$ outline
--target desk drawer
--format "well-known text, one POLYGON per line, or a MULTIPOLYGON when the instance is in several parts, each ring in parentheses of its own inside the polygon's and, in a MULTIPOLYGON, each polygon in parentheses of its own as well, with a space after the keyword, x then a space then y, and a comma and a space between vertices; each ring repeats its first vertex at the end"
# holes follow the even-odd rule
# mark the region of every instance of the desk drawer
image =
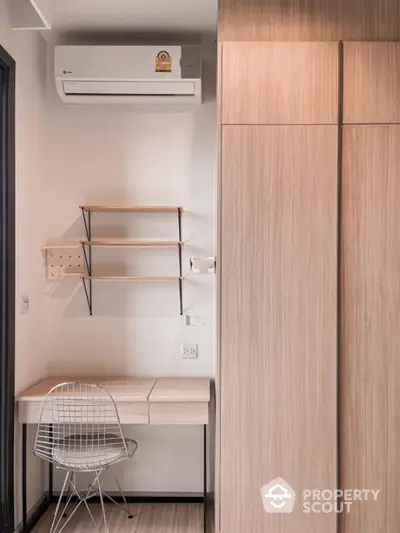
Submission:
MULTIPOLYGON (((149 424, 148 404, 147 402, 121 402, 117 404, 121 424, 149 424)), ((37 424, 39 420, 42 402, 32 402, 18 401, 18 419, 19 423, 37 424)), ((51 419, 44 418, 43 421, 47 423, 51 423, 51 419)))
POLYGON ((189 402, 181 402, 177 403, 167 402, 157 402, 153 403, 150 403, 150 424, 172 424, 188 424, 186 425, 208 424, 209 408, 209 404, 206 402, 197 402, 193 403, 189 402))
POLYGON ((121 424, 149 424, 148 402, 124 402, 117 404, 121 424))

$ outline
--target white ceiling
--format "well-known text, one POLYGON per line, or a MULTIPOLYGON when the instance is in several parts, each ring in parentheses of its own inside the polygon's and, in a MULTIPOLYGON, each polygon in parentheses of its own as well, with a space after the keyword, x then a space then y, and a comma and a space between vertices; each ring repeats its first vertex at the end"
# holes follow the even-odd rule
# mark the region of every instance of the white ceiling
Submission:
POLYGON ((54 8, 52 28, 59 32, 89 31, 104 32, 164 32, 169 33, 212 32, 216 30, 218 0, 54 0, 54 8))

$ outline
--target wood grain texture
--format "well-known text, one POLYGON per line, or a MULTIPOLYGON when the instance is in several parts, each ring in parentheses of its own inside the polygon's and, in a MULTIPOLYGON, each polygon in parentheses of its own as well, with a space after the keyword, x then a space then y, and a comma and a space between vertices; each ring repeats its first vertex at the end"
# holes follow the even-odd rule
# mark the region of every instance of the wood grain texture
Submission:
POLYGON ((120 418, 122 424, 209 424, 209 408, 211 399, 210 388, 210 380, 206 378, 162 378, 114 377, 109 378, 99 377, 74 377, 68 376, 46 378, 19 394, 16 399, 19 423, 38 424, 42 403, 47 393, 57 384, 68 382, 80 382, 96 384, 106 389, 113 397, 116 402, 120 418))
POLYGON ((341 485, 346 488, 367 488, 381 490, 378 501, 359 502, 353 505, 350 513, 343 515, 341 533, 370 533, 396 531, 400 522, 400 509, 398 502, 400 483, 399 443, 400 439, 400 419, 399 415, 400 395, 400 359, 399 355, 400 335, 399 311, 400 307, 400 210, 398 205, 400 196, 400 126, 344 126, 342 252, 342 325, 340 376, 341 386, 341 485))
POLYGON ((350 40, 368 40, 375 41, 396 40, 400 39, 400 6, 398 0, 245 0, 220 0, 219 23, 218 36, 221 41, 327 41, 350 40))
POLYGON ((363 42, 344 43, 344 123, 400 123, 400 42, 381 43, 363 42))
MULTIPOLYGON (((119 400, 117 403, 118 413, 120 418, 121 424, 149 424, 149 409, 147 401, 123 401, 119 400)), ((39 422, 42 402, 32 401, 19 401, 17 404, 18 419, 19 423, 36 424, 39 422)), ((43 422, 50 423, 53 421, 50 411, 44 414, 43 422)))
POLYGON ((260 43, 223 43, 222 76, 222 123, 227 124, 335 124, 338 120, 338 43, 302 43, 268 42, 260 43))
POLYGON ((304 514, 299 504, 290 516, 264 513, 260 493, 261 487, 280 475, 293 486, 300 499, 302 488, 334 487, 336 480, 336 323, 337 273, 337 128, 333 126, 224 126, 222 141, 222 210, 221 343, 221 533, 255 532, 260 533, 335 533, 336 517, 332 514, 304 514))
POLYGON ((149 397, 149 402, 210 402, 210 379, 206 378, 183 378, 158 378, 156 383, 149 397))
POLYGON ((87 246, 100 247, 144 247, 142 248, 151 247, 176 247, 180 245, 184 247, 184 242, 180 241, 163 241, 147 240, 149 241, 141 240, 135 240, 113 239, 94 239, 90 241, 86 240, 80 241, 80 244, 87 246))
POLYGON ((125 282, 123 281, 136 282, 164 282, 177 281, 180 279, 185 279, 184 277, 176 276, 91 276, 83 275, 82 278, 86 280, 103 281, 118 281, 125 282))
POLYGON ((81 244, 78 242, 62 242, 60 243, 55 243, 46 245, 42 247, 42 250, 47 251, 51 251, 56 250, 80 248, 81 244))
POLYGON ((45 378, 17 395, 16 401, 25 401, 42 402, 49 391, 58 384, 69 382, 80 382, 94 384, 104 388, 113 396, 116 401, 147 401, 151 391, 156 383, 156 378, 122 377, 112 377, 108 378, 104 377, 86 376, 60 376, 45 378))
POLYGON ((116 402, 120 418, 122 424, 149 424, 148 398, 156 382, 156 378, 118 377, 112 378, 86 377, 67 377, 54 377, 45 379, 24 391, 19 394, 16 399, 18 417, 18 421, 22 423, 35 424, 39 421, 42 403, 47 393, 57 384, 76 381, 95 384, 106 389, 113 397, 116 402))
POLYGON ((159 378, 156 383, 149 397, 150 421, 151 424, 208 424, 209 420, 209 407, 211 399, 210 388, 210 380, 206 378, 159 378))
MULTIPOLYGON (((203 504, 190 504, 186 503, 176 504, 171 503, 139 504, 130 504, 130 508, 135 516, 133 519, 129 520, 124 512, 114 505, 106 503, 106 513, 110 532, 119 533, 203 533, 203 504)), ((71 519, 69 525, 65 528, 66 533, 87 533, 93 530, 93 525, 89 513, 82 505, 71 519)), ((53 514, 55 508, 54 504, 47 512, 34 529, 32 533, 49 533, 53 514)), ((101 522, 102 516, 101 505, 91 503, 90 508, 96 521, 101 522)), ((208 533, 214 533, 213 524, 210 523, 208 533)))
POLYGON ((176 213, 179 211, 183 211, 183 206, 116 206, 94 205, 84 205, 79 208, 89 212, 106 213, 119 212, 132 213, 136 212, 141 213, 176 213))
POLYGON ((149 408, 149 418, 150 424, 167 425, 172 425, 176 424, 183 425, 187 424, 188 425, 205 425, 209 423, 209 403, 205 402, 186 402, 162 402, 150 403, 149 408))

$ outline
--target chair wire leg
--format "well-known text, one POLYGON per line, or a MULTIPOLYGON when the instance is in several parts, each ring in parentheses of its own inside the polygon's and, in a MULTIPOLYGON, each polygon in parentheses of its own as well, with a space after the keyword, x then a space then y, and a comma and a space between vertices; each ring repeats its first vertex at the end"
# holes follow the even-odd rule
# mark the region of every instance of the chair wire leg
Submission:
POLYGON ((125 506, 128 506, 126 498, 124 493, 122 490, 121 486, 117 477, 113 469, 111 467, 111 472, 116 485, 124 502, 125 506))
POLYGON ((71 484, 73 491, 76 495, 79 501, 71 516, 73 515, 79 506, 80 506, 83 502, 89 514, 94 525, 95 529, 98 529, 96 522, 88 504, 88 500, 96 494, 95 488, 97 475, 95 478, 91 484, 90 484, 86 493, 83 497, 76 485, 76 475, 74 472, 73 481, 71 484))
POLYGON ((111 501, 125 512, 128 514, 128 518, 130 519, 134 518, 134 516, 131 512, 129 508, 127 500, 116 475, 112 468, 110 468, 112 476, 121 496, 124 503, 124 507, 108 494, 104 491, 104 495, 111 501))
POLYGON ((100 476, 102 472, 103 471, 100 471, 96 473, 96 479, 98 487, 100 500, 102 508, 104 524, 104 529, 106 533, 110 533, 109 532, 106 515, 104 502, 103 495, 102 482, 100 482, 100 476))
POLYGON ((69 482, 69 480, 71 473, 69 470, 66 474, 62 487, 61 491, 54 514, 52 524, 50 529, 50 533, 54 533, 55 530, 58 525, 62 515, 60 517, 58 521, 56 522, 60 506, 65 490, 66 487, 69 482))
POLYGON ((58 528, 64 513, 66 510, 74 495, 74 494, 78 497, 78 502, 75 507, 65 521, 62 526, 56 533, 61 533, 75 514, 79 508, 83 501, 76 487, 76 472, 70 472, 69 484, 70 492, 69 496, 64 507, 63 512, 60 516, 57 523, 56 528, 58 528))
MULTIPOLYGON (((96 522, 90 509, 87 503, 88 497, 82 496, 76 485, 76 474, 72 472, 69 482, 71 489, 71 493, 66 505, 67 506, 71 500, 74 494, 77 496, 78 502, 73 510, 67 518, 60 529, 56 533, 61 533, 80 507, 83 502, 87 509, 95 528, 98 529, 96 522)), ((90 494, 96 483, 96 477, 89 489, 90 494)), ((57 528, 61 520, 62 514, 57 523, 57 528)))
MULTIPOLYGON (((72 517, 76 510, 79 505, 77 505, 77 506, 71 514, 70 517, 67 516, 66 511, 71 501, 73 496, 74 495, 71 491, 68 497, 66 497, 66 502, 64 506, 63 511, 61 512, 56 525, 55 530, 59 527, 61 520, 66 517, 67 519, 64 524, 58 532, 59 533, 63 530, 65 526, 69 521, 71 517, 72 517)), ((69 483, 71 483, 71 480, 69 480, 69 483)))
MULTIPOLYGON (((68 506, 72 498, 73 494, 71 488, 71 479, 70 479, 68 483, 68 487, 66 493, 66 503, 63 510, 62 517, 63 518, 67 518, 68 514, 67 515, 68 506)), ((74 479, 75 473, 71 473, 71 477, 73 480, 74 479)))

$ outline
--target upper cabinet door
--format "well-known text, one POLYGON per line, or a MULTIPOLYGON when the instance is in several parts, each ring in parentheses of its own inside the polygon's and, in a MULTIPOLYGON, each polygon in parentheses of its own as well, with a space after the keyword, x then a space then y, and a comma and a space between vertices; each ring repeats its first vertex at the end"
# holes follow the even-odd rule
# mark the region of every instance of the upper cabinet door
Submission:
POLYGON ((353 124, 400 123, 400 42, 350 42, 344 44, 344 123, 353 124))
POLYGON ((398 0, 219 0, 219 13, 218 38, 220 42, 229 41, 337 41, 341 40, 378 41, 400 40, 400 6, 398 0))
POLYGON ((337 124, 338 117, 338 43, 330 42, 323 43, 313 42, 231 42, 222 44, 222 123, 227 124, 268 124, 272 125, 309 124, 337 124))

